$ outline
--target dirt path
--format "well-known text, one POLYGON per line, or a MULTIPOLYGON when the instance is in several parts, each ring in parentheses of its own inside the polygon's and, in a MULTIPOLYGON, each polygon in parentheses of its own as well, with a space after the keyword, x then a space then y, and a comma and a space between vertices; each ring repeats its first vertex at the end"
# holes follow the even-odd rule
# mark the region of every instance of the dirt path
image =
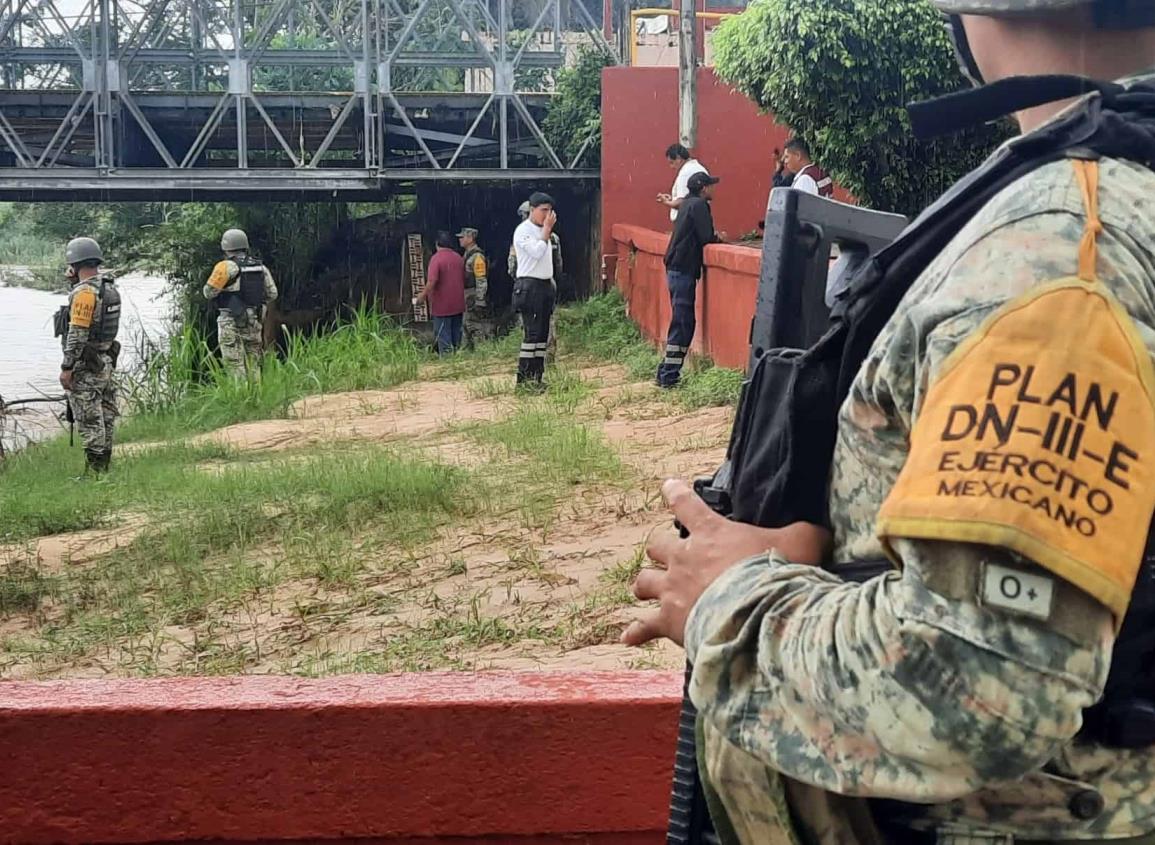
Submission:
MULTIPOLYGON (((686 411, 646 383, 632 383, 620 366, 590 366, 570 372, 581 389, 560 413, 563 423, 584 427, 617 456, 623 468, 619 483, 577 483, 529 515, 519 503, 491 502, 483 513, 442 526, 430 543, 404 551, 368 530, 333 539, 331 552, 334 566, 349 567, 342 586, 301 577, 284 578, 272 587, 210 606, 200 618, 178 619, 150 631, 146 649, 140 636, 104 639, 99 646, 0 664, 4 677, 67 677, 231 671, 318 674, 446 668, 574 668, 679 667, 682 655, 670 646, 631 651, 616 643, 621 627, 631 616, 628 586, 641 561, 646 536, 670 525, 656 491, 667 476, 691 477, 713 470, 724 456, 731 416, 729 407, 686 411)), ((491 376, 462 381, 417 381, 396 389, 311 397, 294 405, 287 419, 239 424, 193 438, 191 442, 221 444, 244 456, 246 467, 327 451, 387 446, 398 452, 495 476, 519 464, 504 451, 481 445, 473 430, 523 413, 527 403, 491 376)), ((0 550, 0 566, 56 573, 103 565, 149 526, 138 513, 109 528, 41 539, 0 550)), ((0 618, 0 637, 22 642, 29 654, 57 619, 50 603, 0 618)), ((275 566, 286 550, 270 546, 247 551, 245 565, 256 571, 275 566)), ((226 462, 204 469, 229 472, 226 462)))

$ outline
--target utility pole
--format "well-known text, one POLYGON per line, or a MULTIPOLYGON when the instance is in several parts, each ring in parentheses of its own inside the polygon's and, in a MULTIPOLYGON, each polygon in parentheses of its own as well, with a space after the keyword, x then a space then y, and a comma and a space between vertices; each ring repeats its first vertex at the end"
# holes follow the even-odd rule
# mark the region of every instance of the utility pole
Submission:
POLYGON ((679 128, 680 144, 691 150, 696 143, 697 125, 697 86, 696 82, 697 54, 696 0, 680 0, 679 83, 679 128))

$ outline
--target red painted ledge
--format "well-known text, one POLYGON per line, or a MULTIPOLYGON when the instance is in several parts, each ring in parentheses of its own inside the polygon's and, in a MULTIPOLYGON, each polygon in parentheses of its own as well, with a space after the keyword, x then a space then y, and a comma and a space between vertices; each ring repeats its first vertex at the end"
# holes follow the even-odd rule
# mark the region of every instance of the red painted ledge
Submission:
POLYGON ((280 677, 21 683, 0 684, 0 842, 55 843, 266 842, 356 840, 375 842, 516 842, 533 845, 566 841, 616 845, 662 842, 682 678, 660 672, 544 673, 441 673, 306 680, 280 677))

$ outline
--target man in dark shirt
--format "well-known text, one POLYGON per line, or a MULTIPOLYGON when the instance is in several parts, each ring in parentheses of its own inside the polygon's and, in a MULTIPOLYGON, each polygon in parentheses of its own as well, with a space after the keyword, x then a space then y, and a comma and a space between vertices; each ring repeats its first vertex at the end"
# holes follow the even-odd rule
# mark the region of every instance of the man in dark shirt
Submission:
POLYGON ((426 287, 413 302, 429 301, 439 356, 453 353, 461 345, 465 304, 465 266, 463 257, 456 251, 454 241, 449 232, 443 231, 437 235, 437 250, 429 262, 426 287))
POLYGON ((710 205, 714 186, 720 180, 706 173, 695 173, 688 179, 689 194, 681 205, 665 257, 665 264, 672 309, 672 317, 668 332, 664 357, 657 371, 657 385, 663 388, 673 388, 679 383, 681 370, 696 328, 695 303, 697 281, 702 271, 705 245, 722 240, 715 231, 710 205))

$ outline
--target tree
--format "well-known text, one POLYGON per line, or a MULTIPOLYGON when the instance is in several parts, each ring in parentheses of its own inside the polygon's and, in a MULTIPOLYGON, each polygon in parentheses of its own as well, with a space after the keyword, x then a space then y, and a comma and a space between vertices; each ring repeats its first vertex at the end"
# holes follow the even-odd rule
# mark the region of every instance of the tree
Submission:
POLYGON ((1006 126, 981 127, 929 143, 913 138, 905 105, 955 91, 968 84, 957 67, 948 35, 936 10, 924 0, 812 0, 804 4, 779 0, 756 0, 746 12, 721 24, 714 39, 716 73, 808 141, 815 159, 866 206, 914 215, 976 165, 1007 135, 1006 126))
POLYGON ((581 167, 595 167, 600 161, 601 133, 601 77, 603 68, 612 64, 612 58, 599 49, 583 48, 578 54, 575 64, 558 72, 556 93, 550 103, 541 129, 566 167, 571 163, 589 140, 589 144, 578 163, 581 167))

